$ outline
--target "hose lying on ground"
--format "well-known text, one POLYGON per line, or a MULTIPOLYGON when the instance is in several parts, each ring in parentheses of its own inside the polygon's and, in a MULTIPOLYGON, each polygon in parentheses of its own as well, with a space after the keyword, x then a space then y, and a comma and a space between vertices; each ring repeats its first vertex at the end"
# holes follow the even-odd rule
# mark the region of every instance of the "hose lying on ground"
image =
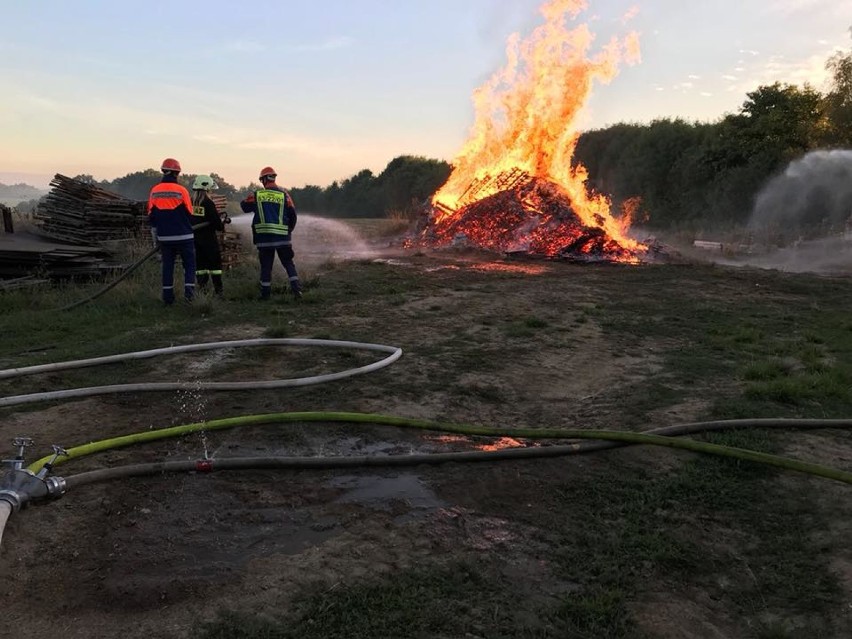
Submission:
MULTIPOLYGON (((67 457, 58 459, 55 465, 77 458, 130 445, 176 437, 196 432, 218 430, 242 426, 294 422, 331 422, 379 424, 474 436, 497 436, 536 440, 547 439, 567 439, 598 440, 564 445, 510 448, 494 451, 474 451, 428 454, 357 457, 275 457, 169 462, 111 468, 65 477, 69 487, 115 478, 169 472, 258 468, 331 468, 385 466, 406 466, 455 462, 476 462, 553 457, 584 453, 627 445, 655 445, 755 462, 852 484, 852 473, 815 464, 754 451, 687 439, 675 439, 678 435, 743 428, 851 428, 852 420, 779 420, 765 419, 704 422, 670 426, 642 433, 598 430, 556 429, 503 429, 472 425, 447 423, 376 414, 329 412, 294 412, 246 416, 215 420, 138 433, 105 440, 67 449, 67 457)), ((30 465, 28 469, 36 473, 50 459, 46 456, 30 465)))
POLYGON ((177 390, 257 390, 304 386, 328 382, 376 371, 393 363, 403 354, 399 347, 347 341, 292 338, 260 338, 252 339, 176 346, 95 358, 47 364, 14 369, 0 370, 0 379, 93 366, 130 360, 149 358, 161 355, 253 346, 317 346, 375 351, 389 354, 384 359, 367 365, 339 372, 299 378, 262 381, 228 382, 176 382, 124 384, 52 391, 0 398, 0 407, 50 400, 129 392, 172 391, 177 390))
MULTIPOLYGON (((160 246, 155 246, 141 258, 130 266, 117 278, 93 294, 87 297, 59 309, 59 312, 72 310, 78 307, 95 300, 109 291, 135 271, 152 257, 159 252, 160 246)), ((204 222, 200 224, 193 226, 193 230, 198 230, 209 226, 210 222, 204 222)))
POLYGON ((57 309, 60 312, 72 310, 96 299, 106 293, 130 275, 159 251, 159 247, 154 247, 140 259, 127 268, 120 276, 93 294, 85 298, 61 308, 57 309))

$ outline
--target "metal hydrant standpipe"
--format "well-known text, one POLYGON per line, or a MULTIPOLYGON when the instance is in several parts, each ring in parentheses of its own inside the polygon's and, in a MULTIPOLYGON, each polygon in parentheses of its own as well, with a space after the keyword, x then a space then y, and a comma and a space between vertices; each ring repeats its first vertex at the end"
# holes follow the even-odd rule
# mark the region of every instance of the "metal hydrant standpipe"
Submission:
POLYGON ((26 437, 18 437, 13 440, 13 445, 19 450, 16 458, 2 460, 3 469, 7 470, 0 481, 0 502, 5 502, 10 506, 9 513, 19 511, 32 501, 38 501, 60 497, 66 492, 66 483, 63 478, 56 476, 49 476, 54 464, 59 456, 67 455, 66 451, 61 447, 53 445, 54 455, 38 472, 34 472, 24 467, 25 461, 24 450, 33 444, 33 440, 26 437))

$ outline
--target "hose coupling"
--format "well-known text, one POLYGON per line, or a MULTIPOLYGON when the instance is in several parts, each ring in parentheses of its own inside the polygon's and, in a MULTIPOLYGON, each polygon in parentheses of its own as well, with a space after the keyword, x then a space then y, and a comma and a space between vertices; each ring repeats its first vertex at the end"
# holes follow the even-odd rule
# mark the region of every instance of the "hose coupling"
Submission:
POLYGON ((14 445, 20 449, 16 458, 3 461, 3 465, 8 469, 5 475, 0 478, 0 499, 10 504, 15 513, 31 502, 59 498, 66 492, 66 482, 62 477, 54 476, 48 476, 53 464, 59 455, 66 454, 63 448, 54 445, 54 455, 49 464, 47 464, 36 474, 24 467, 23 449, 33 443, 29 438, 15 438, 14 445))
POLYGON ((209 473, 213 472, 213 461, 208 459, 201 460, 196 460, 196 472, 203 473, 209 473))

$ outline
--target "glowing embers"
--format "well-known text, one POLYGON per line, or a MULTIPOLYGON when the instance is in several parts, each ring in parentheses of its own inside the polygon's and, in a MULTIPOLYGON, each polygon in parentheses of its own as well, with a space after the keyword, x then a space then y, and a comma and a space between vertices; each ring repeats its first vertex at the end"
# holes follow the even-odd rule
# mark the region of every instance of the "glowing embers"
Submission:
MULTIPOLYGON (((513 174, 506 180, 512 187, 471 202, 454 211, 447 207, 436 208, 424 230, 420 234, 418 243, 436 247, 449 246, 475 247, 505 253, 523 253, 536 256, 566 259, 588 262, 599 261, 637 263, 648 248, 634 241, 618 241, 606 231, 606 220, 593 218, 594 225, 584 224, 575 212, 568 194, 556 184, 548 181, 513 174)), ((470 187, 475 190, 481 190, 482 184, 470 187)))

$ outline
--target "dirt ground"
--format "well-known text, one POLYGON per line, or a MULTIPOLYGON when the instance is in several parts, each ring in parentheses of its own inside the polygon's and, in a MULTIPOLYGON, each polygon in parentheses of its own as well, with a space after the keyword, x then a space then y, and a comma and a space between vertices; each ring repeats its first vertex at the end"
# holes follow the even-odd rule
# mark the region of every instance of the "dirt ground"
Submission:
MULTIPOLYGON (((374 470, 223 473, 149 477, 83 487, 55 502, 31 507, 11 518, 0 549, 5 636, 108 637, 142 638, 187 637, 222 611, 281 617, 301 591, 317 587, 330 591, 424 566, 464 561, 485 562, 495 582, 506 583, 535 627, 535 614, 578 588, 556 564, 552 496, 586 477, 638 468, 663 477, 684 463, 684 455, 660 450, 624 449, 580 458, 374 470)), ((708 382, 713 394, 698 389, 637 404, 647 380, 667 376, 665 354, 683 345, 675 336, 609 331, 594 315, 625 268, 491 259, 468 255, 394 251, 328 267, 313 266, 307 304, 276 307, 292 338, 324 336, 402 346, 403 358, 379 372, 326 385, 273 392, 113 395, 4 411, 0 416, 1 436, 30 435, 43 447, 53 442, 67 446, 160 427, 238 415, 301 410, 348 410, 497 426, 640 428, 705 419, 715 393, 735 392, 737 381, 719 375, 708 382), (350 291, 345 297, 323 296, 324 287, 350 291)), ((378 455, 486 448, 490 442, 383 427, 305 424, 255 427, 214 432, 115 451, 67 463, 57 473, 69 475, 95 468, 147 461, 270 455, 378 455)), ((653 577, 631 595, 626 605, 639 631, 653 637, 751 637, 756 617, 733 612, 709 587, 653 577)), ((373 356, 285 350, 248 356, 238 351, 150 360, 141 367, 139 379, 263 379, 336 370, 372 360, 373 356)), ((263 336, 270 322, 263 319, 238 326, 210 327, 186 337, 186 343, 263 336)), ((743 281, 717 276, 701 295, 718 300, 745 295, 743 281)), ((852 603, 851 557, 832 550, 834 567, 852 603)), ((846 488, 796 477, 789 489, 818 486, 826 498, 848 499, 846 488)), ((722 538, 734 554, 754 541, 734 531, 722 538)), ((828 536, 842 539, 852 521, 840 512, 828 536)), ((673 275, 683 290, 695 292, 688 267, 673 275)), ((66 380, 47 376, 31 382, 38 389, 66 380)), ((745 568, 732 580, 752 580, 745 568)), ((456 636, 489 636, 474 629, 456 636)), ((643 290, 637 296, 661 295, 661 291, 643 290)))

